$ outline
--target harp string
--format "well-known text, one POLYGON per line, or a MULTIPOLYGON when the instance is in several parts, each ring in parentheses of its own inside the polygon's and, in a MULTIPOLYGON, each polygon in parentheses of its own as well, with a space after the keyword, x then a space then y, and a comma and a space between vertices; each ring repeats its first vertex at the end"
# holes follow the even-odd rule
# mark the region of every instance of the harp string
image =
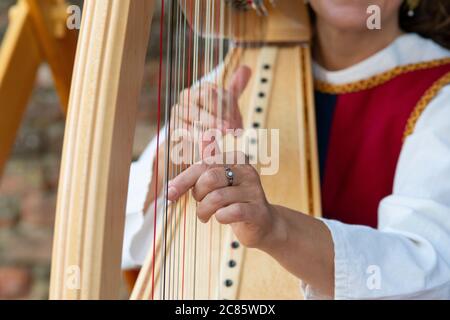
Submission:
MULTIPOLYGON (((197 221, 189 211, 189 215, 191 224, 190 232, 194 233, 189 235, 192 237, 190 246, 193 251, 191 254, 192 259, 191 264, 191 269, 190 284, 189 293, 193 299, 195 299, 196 293, 197 250, 197 221)), ((200 39, 196 35, 194 45, 194 81, 197 82, 198 81, 199 67, 199 53, 200 39)), ((195 0, 195 29, 200 31, 200 7, 201 3, 197 0, 195 0)), ((194 143, 192 153, 192 158, 191 162, 194 162, 196 158, 196 151, 194 143)), ((192 208, 194 205, 197 210, 197 204, 191 198, 192 202, 192 208)), ((197 130, 193 125, 192 127, 193 131, 197 130)), ((198 113, 197 115, 192 115, 198 118, 198 113)), ((196 132, 193 132, 195 136, 196 132)), ((193 140, 195 138, 193 135, 193 140)))
MULTIPOLYGON (((183 250, 182 281, 182 294, 181 298, 184 299, 185 297, 185 291, 188 287, 186 285, 186 270, 190 270, 190 268, 186 268, 186 238, 187 214, 187 206, 190 205, 190 197, 184 196, 184 211, 183 218, 184 216, 183 227, 183 250)), ((190 116, 190 101, 192 81, 192 60, 193 38, 193 28, 189 27, 188 62, 188 70, 187 91, 188 98, 187 113, 188 120, 190 116)), ((190 21, 193 21, 193 13, 192 0, 189 3, 189 16, 190 21)), ((186 122, 186 130, 189 130, 189 126, 186 122)), ((191 255, 189 253, 188 257, 190 262, 191 255)), ((186 0, 185 1, 185 9, 187 9, 186 0)), ((191 156, 191 154, 186 156, 191 156)))
MULTIPOLYGON (((175 118, 177 122, 175 125, 178 130, 181 126, 182 122, 180 119, 183 113, 183 109, 181 105, 176 103, 176 101, 182 88, 182 66, 183 32, 182 24, 183 26, 181 6, 182 2, 178 1, 176 16, 177 16, 177 36, 175 41, 177 50, 176 64, 177 70, 176 74, 177 80, 175 84, 174 97, 174 101, 177 114, 175 118)), ((178 279, 179 259, 178 257, 179 253, 178 249, 179 239, 178 225, 180 220, 180 214, 181 208, 180 204, 177 204, 174 209, 174 213, 172 216, 172 222, 171 231, 173 235, 173 242, 171 248, 172 265, 171 278, 171 292, 170 299, 177 299, 178 291, 178 279)), ((181 168, 178 161, 175 166, 174 175, 178 175, 181 171, 181 168)), ((175 158, 179 161, 180 156, 176 153, 175 158)))
POLYGON ((153 228, 152 257, 151 289, 151 299, 154 300, 155 290, 156 249, 157 234, 158 200, 157 202, 159 188, 158 184, 159 180, 159 155, 160 141, 162 101, 162 86, 163 52, 164 19, 165 13, 165 5, 164 0, 161 0, 160 30, 159 49, 159 62, 158 81, 157 114, 157 134, 156 155, 157 159, 155 162, 154 174, 155 176, 155 187, 153 215, 154 226, 153 228))
MULTIPOLYGON (((178 129, 179 125, 179 120, 180 106, 172 103, 176 101, 176 96, 180 86, 180 53, 181 47, 180 42, 181 38, 180 33, 180 28, 181 24, 180 19, 180 13, 179 6, 176 5, 174 10, 175 24, 174 33, 175 31, 175 52, 173 64, 174 68, 174 80, 172 85, 174 89, 172 92, 171 99, 174 114, 173 119, 174 123, 173 124, 174 129, 178 129)), ((178 205, 170 206, 170 214, 169 218, 170 224, 168 235, 170 244, 168 262, 169 266, 168 283, 168 299, 174 299, 175 283, 176 251, 174 247, 177 240, 177 235, 175 230, 178 211, 178 205)), ((178 165, 171 162, 171 168, 172 176, 176 175, 178 171, 178 165)), ((175 157, 176 162, 178 155, 172 153, 171 157, 175 157)))
MULTIPOLYGON (((219 225, 218 232, 218 244, 219 252, 217 264, 216 275, 217 286, 216 291, 216 298, 219 299, 221 295, 220 296, 220 291, 222 280, 221 270, 222 260, 222 248, 223 226, 219 225)), ((223 83, 220 79, 221 73, 221 69, 223 69, 225 51, 225 42, 224 38, 217 37, 218 47, 216 69, 216 84, 223 83), (219 68, 220 65, 223 68, 219 68)), ((225 31, 225 1, 219 1, 220 5, 218 8, 219 15, 218 28, 219 35, 223 35, 225 31)), ((223 115, 223 111, 222 104, 220 104, 217 107, 218 114, 223 115)), ((223 98, 221 90, 219 93, 219 102, 223 98)))
MULTIPOLYGON (((211 230, 210 228, 213 223, 209 223, 208 225, 209 233, 203 232, 204 242, 202 241, 201 243, 203 247, 207 246, 206 250, 206 254, 204 257, 206 261, 203 261, 204 265, 207 265, 207 271, 206 275, 207 283, 207 298, 211 297, 210 296, 211 284, 211 268, 212 246, 211 239, 212 241, 211 230)), ((205 61, 205 74, 209 74, 211 71, 211 52, 212 50, 211 45, 212 45, 211 41, 212 37, 206 38, 205 61)), ((207 13, 206 17, 207 21, 206 32, 207 34, 211 34, 211 30, 213 21, 212 16, 212 8, 214 1, 207 1, 207 13)), ((210 89, 206 93, 206 108, 209 114, 211 114, 211 100, 210 89)), ((203 131, 210 127, 213 123, 207 123, 203 127, 203 131)), ((212 121, 209 118, 207 121, 208 122, 212 121)), ((204 154, 202 154, 202 159, 204 158, 204 154)), ((204 226, 202 226, 205 230, 204 226)))
POLYGON ((231 14, 231 4, 223 1, 183 0, 161 0, 160 55, 158 94, 157 155, 159 155, 160 132, 165 135, 164 163, 159 163, 159 156, 156 158, 154 171, 156 178, 152 256, 151 298, 174 299, 219 298, 222 281, 221 268, 222 263, 221 256, 223 227, 214 219, 207 225, 200 224, 194 211, 198 209, 198 205, 190 193, 184 196, 176 203, 168 203, 168 182, 185 169, 184 161, 189 158, 188 165, 203 159, 203 139, 206 130, 222 124, 222 116, 229 111, 230 106, 215 102, 227 101, 220 90, 225 78, 226 70, 217 66, 223 64, 226 50, 224 38, 213 38, 213 34, 224 35, 227 24, 230 34, 239 34, 245 24, 241 13, 234 21, 231 14), (172 151, 176 142, 172 138, 173 131, 178 129, 184 129, 192 139, 187 150, 183 146, 181 155, 172 151), (216 115, 221 123, 214 123, 208 118, 203 119, 198 105, 202 103, 206 111, 216 115), (158 175, 161 164, 164 166, 162 192, 162 201, 158 203, 158 175), (211 90, 206 91, 205 74, 217 90, 217 96, 211 94, 211 90), (186 87, 187 98, 185 103, 179 99, 179 93, 186 87), (163 102, 165 109, 164 116, 165 130, 161 132, 163 102), (192 26, 188 24, 183 12, 188 13, 192 26), (188 124, 183 119, 193 118, 196 122, 188 124), (191 87, 195 87, 196 97, 192 96, 191 87), (203 37, 194 34, 193 29, 198 30, 203 37), (167 47, 164 51, 164 41, 167 47), (166 64, 163 68, 164 59, 166 64))
POLYGON ((173 37, 173 0, 169 0, 167 37, 166 70, 166 85, 165 116, 166 130, 165 147, 164 186, 164 203, 162 223, 163 236, 162 237, 162 243, 160 255, 162 256, 160 269, 162 281, 160 288, 160 295, 164 301, 165 300, 167 291, 167 258, 168 224, 169 208, 167 200, 168 189, 167 182, 170 175, 170 151, 171 137, 170 139, 172 125, 171 120, 171 116, 172 110, 170 105, 170 101, 173 77, 172 70, 173 49, 172 45, 173 37))
MULTIPOLYGON (((211 250, 209 265, 209 274, 208 295, 208 299, 214 298, 214 291, 213 293, 214 285, 214 280, 213 276, 218 271, 214 270, 217 258, 217 243, 218 225, 215 219, 212 218, 209 226, 210 228, 209 234, 210 236, 210 245, 211 249, 215 247, 215 251, 211 250)), ((216 54, 218 47, 216 46, 217 42, 216 37, 211 37, 211 55, 210 72, 213 76, 212 82, 217 85, 216 78, 216 74, 218 62, 216 54)), ((216 1, 213 1, 211 11, 212 20, 211 23, 212 33, 215 34, 217 33, 217 15, 218 11, 217 8, 219 7, 216 1)), ((215 112, 218 116, 217 110, 217 106, 212 105, 211 108, 215 109, 215 112)), ((216 123, 213 123, 213 126, 216 127, 216 123)), ((219 99, 216 100, 220 101, 219 99)))
MULTIPOLYGON (((170 62, 175 68, 175 80, 172 84, 174 89, 172 94, 170 108, 173 104, 173 109, 175 113, 173 116, 175 122, 173 125, 174 130, 177 130, 180 126, 180 118, 183 113, 182 105, 177 105, 178 93, 182 85, 181 81, 182 51, 184 50, 182 38, 182 21, 180 8, 175 2, 176 14, 176 36, 173 44, 176 49, 176 53, 174 61, 170 62)), ((170 259, 169 263, 171 271, 170 276, 170 293, 167 299, 175 299, 178 292, 178 284, 179 280, 177 275, 180 263, 177 254, 179 240, 179 235, 177 231, 177 227, 180 218, 179 215, 180 208, 178 203, 170 206, 171 212, 171 223, 169 235, 170 247, 170 259)), ((181 170, 178 164, 179 158, 178 154, 171 154, 171 157, 174 157, 175 163, 171 162, 172 169, 171 167, 170 179, 177 175, 181 170)), ((181 0, 179 5, 181 6, 181 0)))
MULTIPOLYGON (((177 281, 176 288, 176 292, 175 299, 180 299, 181 297, 180 293, 182 273, 181 268, 182 259, 183 253, 181 249, 182 236, 182 232, 181 223, 185 212, 185 207, 181 206, 180 205, 179 210, 180 211, 177 217, 181 220, 177 223, 181 225, 176 228, 178 240, 177 243, 177 252, 176 256, 177 260, 177 270, 175 274, 177 281)), ((183 17, 182 10, 180 8, 181 38, 182 43, 181 46, 181 51, 180 55, 181 61, 180 70, 181 82, 178 90, 182 90, 185 85, 186 59, 186 21, 183 17)), ((184 12, 186 12, 185 1, 180 1, 180 7, 183 6, 184 12)), ((181 106, 182 117, 184 117, 186 109, 184 106, 181 106)), ((178 168, 178 173, 181 172, 182 168, 180 164, 178 168)), ((181 202, 185 201, 186 197, 183 197, 181 202)), ((182 122, 180 127, 184 128, 182 122)))
MULTIPOLYGON (((186 202, 187 196, 184 196, 180 202, 179 212, 178 216, 180 220, 179 225, 176 230, 178 231, 178 243, 177 256, 178 260, 177 275, 177 292, 176 299, 183 299, 184 295, 184 283, 181 282, 184 281, 184 263, 185 251, 184 253, 185 246, 184 242, 185 236, 185 224, 183 220, 185 221, 187 211, 186 208, 186 202)), ((183 15, 182 10, 180 10, 180 20, 182 23, 182 64, 180 72, 181 80, 179 90, 182 90, 186 85, 186 48, 187 28, 187 24, 186 20, 183 15)), ((181 108, 182 116, 186 117, 184 116, 188 113, 187 106, 182 105, 181 108)), ((185 13, 186 11, 186 1, 182 1, 180 4, 180 9, 182 5, 185 13)), ((181 129, 188 129, 187 124, 186 127, 182 121, 181 125, 181 129)), ((183 167, 179 164, 178 174, 182 171, 183 167)))

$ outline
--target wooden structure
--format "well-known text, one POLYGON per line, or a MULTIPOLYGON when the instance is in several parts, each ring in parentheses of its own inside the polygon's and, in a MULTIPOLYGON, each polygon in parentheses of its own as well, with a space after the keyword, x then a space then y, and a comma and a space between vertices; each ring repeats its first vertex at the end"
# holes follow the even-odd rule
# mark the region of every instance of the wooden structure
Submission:
POLYGON ((66 29, 67 11, 67 3, 63 0, 21 0, 10 10, 10 23, 4 38, 0 52, 0 176, 2 172, 15 140, 16 134, 34 86, 37 70, 42 63, 46 63, 50 66, 56 88, 64 111, 67 107, 77 40, 77 30, 70 30, 66 29))
MULTIPOLYGON (((58 199, 51 281, 51 299, 118 299, 120 263, 131 152, 139 93, 142 85, 143 69, 151 22, 156 0, 86 0, 71 92, 58 199), (79 286, 68 285, 74 269, 79 271, 79 286)), ((269 7, 268 16, 261 16, 247 8, 240 10, 248 1, 237 1, 235 7, 220 5, 220 27, 216 29, 208 22, 214 15, 214 0, 187 0, 179 1, 193 29, 207 38, 218 33, 236 40, 237 46, 228 51, 219 82, 226 87, 232 70, 238 65, 247 64, 254 72, 251 82, 240 101, 246 127, 279 128, 280 144, 279 172, 274 175, 263 177, 263 184, 269 200, 312 215, 320 216, 319 180, 309 42, 311 37, 306 7, 301 1, 278 0, 276 7, 269 7), (239 31, 226 24, 240 25, 239 31)), ((300 298, 298 281, 264 253, 241 247, 229 229, 216 224, 198 225, 196 220, 182 220, 195 216, 195 203, 187 196, 184 201, 170 206, 170 223, 158 227, 155 235, 157 254, 149 254, 132 294, 132 299, 261 299, 300 298), (182 268, 166 270, 168 257, 175 257, 182 268), (187 247, 186 260, 180 260, 181 247, 187 247), (182 241, 179 232, 183 224, 186 238, 182 241), (233 267, 227 263, 233 259, 233 267), (179 277, 183 269, 183 280, 179 277)), ((181 22, 180 14, 177 10, 174 18, 181 22)), ((179 85, 172 90, 182 90, 179 85)))

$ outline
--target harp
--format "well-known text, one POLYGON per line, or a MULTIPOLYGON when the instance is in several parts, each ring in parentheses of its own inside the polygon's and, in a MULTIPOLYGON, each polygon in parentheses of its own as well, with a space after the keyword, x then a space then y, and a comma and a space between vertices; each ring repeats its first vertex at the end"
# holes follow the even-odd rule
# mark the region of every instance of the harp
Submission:
MULTIPOLYGON (((50 295, 51 299, 114 299, 118 297, 127 187, 138 98, 142 84, 143 68, 152 16, 157 0, 87 0, 85 4, 81 33, 77 51, 63 155, 55 228, 50 295)), ((170 22, 161 25, 166 28, 168 48, 162 51, 165 38, 161 34, 161 51, 168 55, 166 72, 160 65, 160 88, 161 104, 167 104, 169 112, 181 112, 170 108, 176 101, 177 92, 195 82, 201 86, 201 73, 213 73, 217 85, 226 86, 234 69, 240 65, 247 65, 254 71, 250 83, 239 101, 245 127, 279 129, 279 168, 276 174, 261 177, 268 200, 318 217, 321 211, 310 49, 311 36, 307 8, 303 1, 277 0, 275 7, 263 1, 168 0, 160 2, 170 22), (231 39, 234 43, 225 54, 224 39, 231 39), (181 32, 191 33, 187 41, 178 36, 181 32), (179 50, 178 46, 190 42, 188 49, 179 50), (161 90, 163 79, 166 90, 161 90)), ((195 201, 187 194, 179 203, 169 204, 164 200, 161 218, 155 209, 156 220, 153 245, 141 270, 131 295, 133 299, 301 299, 298 281, 267 255, 256 250, 244 248, 234 237, 231 230, 213 221, 203 226, 195 217, 195 201)), ((177 173, 180 168, 165 169, 168 177, 177 173)))

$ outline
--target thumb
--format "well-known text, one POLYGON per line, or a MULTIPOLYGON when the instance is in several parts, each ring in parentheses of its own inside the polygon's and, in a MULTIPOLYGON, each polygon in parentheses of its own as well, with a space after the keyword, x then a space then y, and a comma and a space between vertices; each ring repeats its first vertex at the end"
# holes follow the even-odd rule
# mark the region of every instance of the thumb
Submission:
POLYGON ((242 120, 242 116, 240 112, 238 104, 236 103, 239 98, 244 91, 248 84, 252 74, 251 69, 247 66, 239 66, 236 70, 232 76, 229 85, 228 90, 231 96, 236 101, 233 103, 231 103, 231 108, 227 110, 231 120, 232 120, 230 124, 232 128, 242 128, 243 126, 242 120))
POLYGON ((228 90, 234 98, 238 99, 244 91, 248 84, 252 74, 251 69, 247 66, 241 66, 236 69, 236 70, 232 76, 230 81, 228 90))

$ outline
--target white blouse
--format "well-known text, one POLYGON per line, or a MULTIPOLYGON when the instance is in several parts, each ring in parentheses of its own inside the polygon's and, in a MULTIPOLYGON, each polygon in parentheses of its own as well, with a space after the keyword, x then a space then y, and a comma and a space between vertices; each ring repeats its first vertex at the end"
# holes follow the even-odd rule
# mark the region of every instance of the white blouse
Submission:
MULTIPOLYGON (((404 143, 395 176, 393 194, 382 200, 378 212, 378 229, 363 226, 349 225, 332 220, 322 219, 329 229, 333 237, 335 254, 335 299, 450 299, 450 86, 445 86, 432 101, 420 117, 414 132, 404 143)), ((337 85, 365 79, 403 65, 450 57, 450 52, 431 41, 414 34, 408 34, 400 37, 388 47, 362 62, 344 70, 333 72, 327 71, 315 63, 314 72, 316 79, 337 85)), ((129 187, 123 254, 123 268, 141 266, 152 243, 153 212, 143 216, 143 208, 151 175, 156 143, 154 138, 138 161, 132 164, 129 187)), ((314 294, 314 289, 305 284, 303 288, 307 299, 325 298, 314 294)))

